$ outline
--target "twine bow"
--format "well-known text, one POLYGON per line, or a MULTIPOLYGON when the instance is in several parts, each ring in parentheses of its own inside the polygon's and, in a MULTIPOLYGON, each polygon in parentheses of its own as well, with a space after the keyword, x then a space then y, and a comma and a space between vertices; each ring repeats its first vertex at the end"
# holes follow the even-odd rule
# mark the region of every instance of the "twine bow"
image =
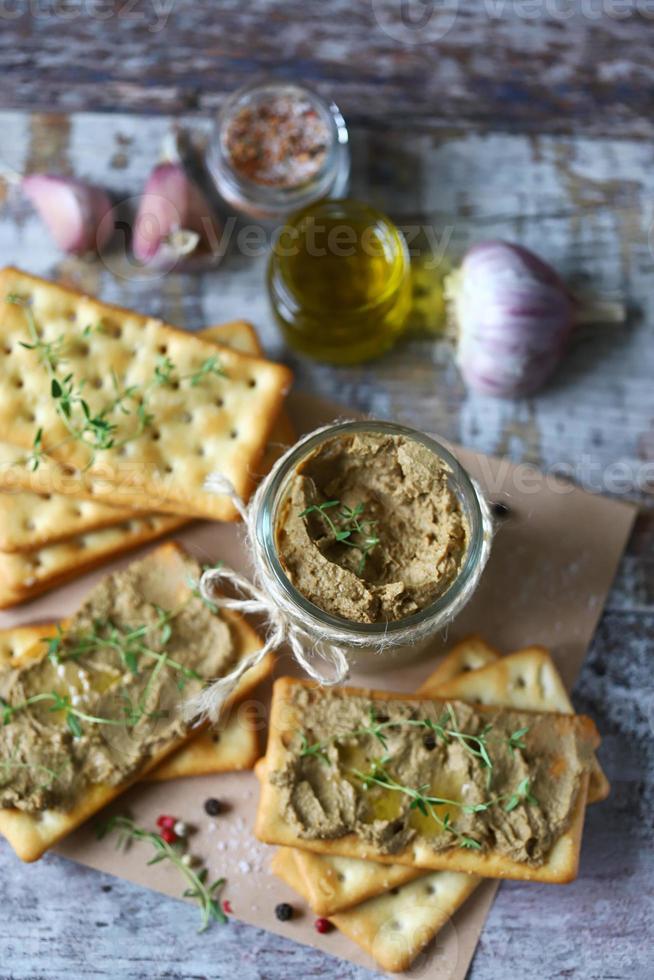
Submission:
POLYGON ((241 659, 236 667, 227 675, 214 681, 183 706, 186 719, 217 722, 226 699, 231 695, 245 673, 260 664, 269 653, 287 643, 295 660, 313 680, 328 686, 340 683, 347 677, 349 666, 345 651, 340 647, 317 640, 294 621, 288 610, 271 596, 265 585, 265 574, 260 561, 253 520, 254 502, 248 507, 244 503, 229 480, 221 474, 213 473, 205 481, 205 490, 230 497, 243 520, 246 531, 246 538, 255 567, 255 583, 233 569, 224 566, 205 570, 199 581, 199 590, 205 600, 215 606, 245 614, 257 614, 265 618, 266 636, 263 647, 241 659), (326 676, 310 661, 317 656, 331 665, 333 672, 331 676, 326 676), (229 583, 241 596, 236 598, 231 598, 222 594, 219 590, 220 583, 229 583))

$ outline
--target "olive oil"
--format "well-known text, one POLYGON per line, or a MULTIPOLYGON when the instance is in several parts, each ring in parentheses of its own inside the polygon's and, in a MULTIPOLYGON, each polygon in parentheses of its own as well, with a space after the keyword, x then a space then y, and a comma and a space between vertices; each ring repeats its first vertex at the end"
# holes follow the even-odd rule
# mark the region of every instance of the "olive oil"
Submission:
MULTIPOLYGON (((456 804, 462 801, 462 780, 451 773, 439 773, 438 777, 432 781, 427 791, 429 796, 453 801, 452 803, 434 804, 432 808, 433 812, 439 820, 444 820, 448 816, 451 823, 455 824, 457 819, 460 815, 460 809, 456 804)), ((409 819, 409 826, 420 834, 428 838, 440 835, 442 828, 431 813, 424 814, 418 808, 414 808, 411 812, 409 819)))
POLYGON ((274 316, 290 347, 317 359, 337 364, 354 364, 380 355, 391 347, 404 329, 411 305, 410 266, 405 242, 396 226, 383 214, 368 206, 351 200, 321 202, 291 216, 278 234, 271 254, 268 270, 268 288, 274 316))

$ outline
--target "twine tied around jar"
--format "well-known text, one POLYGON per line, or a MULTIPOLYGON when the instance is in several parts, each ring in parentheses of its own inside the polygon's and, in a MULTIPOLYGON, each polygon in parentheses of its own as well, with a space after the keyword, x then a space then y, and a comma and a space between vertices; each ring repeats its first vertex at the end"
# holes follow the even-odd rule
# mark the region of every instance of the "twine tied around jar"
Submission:
MULTIPOLYGON (((205 490, 229 497, 243 520, 246 549, 254 567, 253 581, 225 566, 205 570, 200 579, 199 588, 202 597, 214 606, 245 614, 260 614, 265 621, 266 638, 262 648, 243 658, 229 674, 213 681, 183 705, 184 716, 189 720, 217 722, 224 704, 245 673, 262 662, 266 655, 286 643, 290 648, 295 660, 314 681, 327 686, 339 684, 347 678, 350 664, 348 656, 358 649, 371 649, 380 654, 392 648, 419 644, 437 629, 446 626, 471 597, 488 558, 493 534, 493 522, 489 507, 477 482, 466 476, 478 504, 480 545, 473 574, 468 575, 447 609, 418 623, 392 624, 373 636, 365 632, 358 633, 349 626, 315 624, 329 639, 318 638, 298 622, 296 609, 291 598, 269 570, 257 532, 257 516, 268 489, 292 455, 316 438, 334 428, 333 424, 318 428, 304 436, 278 459, 246 505, 228 479, 220 473, 210 473, 205 482, 205 490), (219 590, 220 583, 230 584, 237 593, 237 597, 224 596, 219 590), (315 659, 321 660, 331 668, 327 676, 315 666, 315 659)), ((346 426, 359 424, 352 422, 343 422, 336 425, 346 426)), ((311 622, 311 614, 305 610, 306 621, 311 622)))
MULTIPOLYGON (((212 682, 183 706, 186 718, 217 723, 222 707, 245 673, 262 662, 266 655, 286 643, 290 648, 296 661, 312 679, 325 686, 337 685, 348 677, 349 665, 345 651, 340 647, 318 641, 293 621, 280 599, 275 599, 266 588, 254 583, 233 569, 223 566, 204 570, 198 586, 203 598, 214 606, 246 614, 259 614, 265 619, 266 637, 263 647, 242 659, 229 674, 212 682), (314 667, 308 650, 331 665, 333 673, 327 676, 314 667), (230 583, 243 597, 231 598, 217 591, 220 583, 230 583)), ((255 513, 254 501, 247 507, 229 480, 219 473, 212 473, 205 482, 205 490, 229 497, 241 516, 246 530, 246 538, 252 556, 256 556, 254 517, 255 513)), ((259 583, 263 576, 257 562, 256 579, 259 583)))

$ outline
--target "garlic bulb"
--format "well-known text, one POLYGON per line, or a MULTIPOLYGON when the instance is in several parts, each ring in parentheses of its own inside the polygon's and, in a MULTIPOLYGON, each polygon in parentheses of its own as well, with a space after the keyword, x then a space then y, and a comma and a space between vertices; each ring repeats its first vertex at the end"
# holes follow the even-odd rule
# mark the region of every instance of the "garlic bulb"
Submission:
POLYGON ((555 368, 564 351, 576 317, 575 301, 555 271, 530 251, 520 246, 500 241, 486 241, 473 246, 466 254, 459 270, 451 275, 445 287, 457 331, 457 362, 467 385, 486 394, 508 397, 523 395, 540 387, 555 368))
POLYGON ((102 189, 75 178, 43 174, 33 174, 22 178, 20 185, 23 192, 29 199, 60 249, 66 253, 80 255, 94 250, 100 251, 108 241, 114 230, 112 221, 102 221, 112 208, 112 203, 107 193, 102 189))
POLYGON ((221 231, 217 217, 202 190, 186 173, 181 163, 174 161, 159 163, 149 176, 140 202, 135 220, 132 246, 135 257, 144 264, 157 267, 172 266, 184 257, 202 252, 217 254, 221 231))

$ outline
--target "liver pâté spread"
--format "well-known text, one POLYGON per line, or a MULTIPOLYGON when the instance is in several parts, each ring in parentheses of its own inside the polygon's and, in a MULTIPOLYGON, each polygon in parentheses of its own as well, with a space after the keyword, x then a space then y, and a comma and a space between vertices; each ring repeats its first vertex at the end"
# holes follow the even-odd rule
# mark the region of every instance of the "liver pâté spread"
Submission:
POLYGON ((591 765, 598 735, 590 719, 500 708, 481 708, 459 701, 374 699, 342 689, 297 686, 292 690, 291 703, 298 728, 289 740, 284 766, 271 772, 268 779, 281 790, 281 805, 285 820, 306 840, 334 840, 352 833, 375 848, 380 855, 394 855, 418 839, 435 852, 461 847, 498 853, 535 867, 544 864, 553 846, 570 825, 584 777, 591 765))
POLYGON ((468 544, 469 531, 457 496, 449 489, 446 465, 424 445, 403 435, 357 433, 338 435, 322 444, 297 467, 276 522, 276 541, 279 559, 292 585, 310 601, 327 612, 359 624, 400 620, 428 606, 452 584, 462 565, 468 544))
MULTIPOLYGON (((208 680, 225 673, 239 658, 229 625, 186 588, 172 589, 166 565, 160 567, 155 553, 99 582, 68 626, 45 647, 43 659, 0 674, 0 807, 13 807, 30 812, 52 808, 68 810, 88 784, 118 785, 133 777, 156 753, 185 736, 190 728, 179 709, 180 700, 198 692, 208 680)), ((202 572, 197 562, 185 557, 182 570, 189 580, 197 580, 202 572)))

